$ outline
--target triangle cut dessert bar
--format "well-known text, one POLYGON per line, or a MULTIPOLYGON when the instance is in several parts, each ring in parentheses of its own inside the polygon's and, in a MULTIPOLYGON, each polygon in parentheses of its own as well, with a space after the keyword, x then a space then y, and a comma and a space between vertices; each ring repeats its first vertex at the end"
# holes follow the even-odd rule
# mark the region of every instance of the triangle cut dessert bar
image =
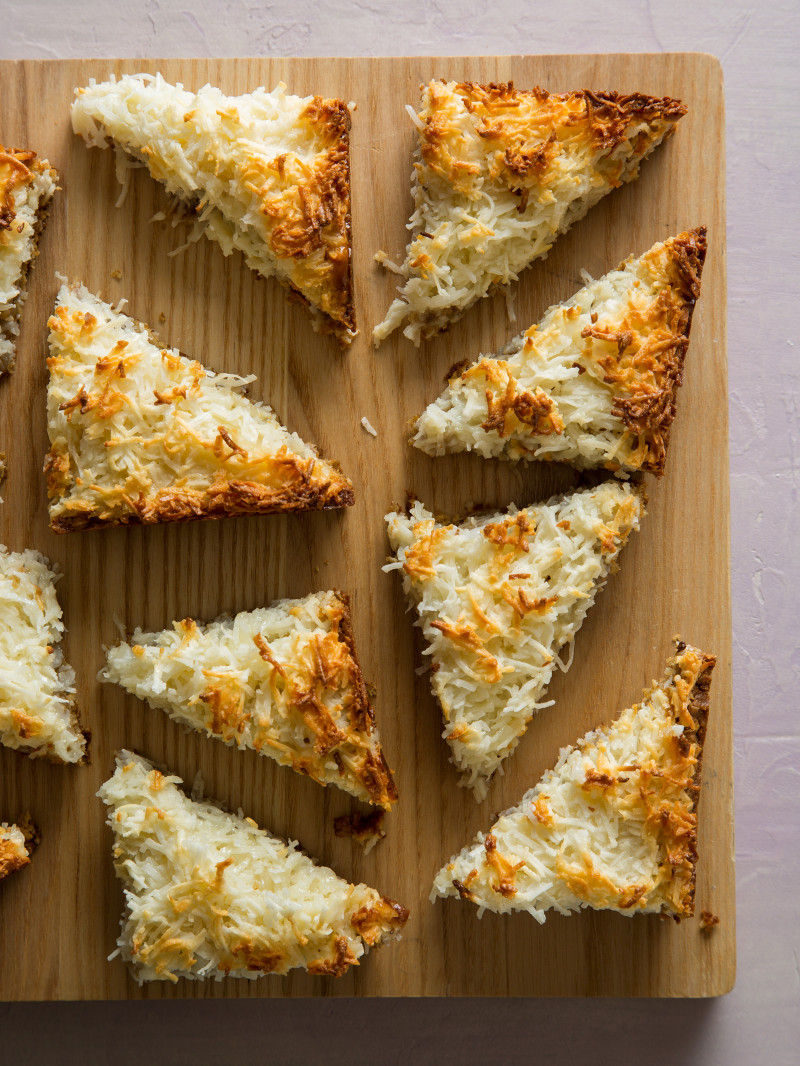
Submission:
POLYGON ((26 286, 27 278, 37 251, 39 237, 46 221, 48 205, 57 187, 58 173, 46 160, 39 159, 34 151, 7 148, 0 144, 0 378, 14 367, 20 318, 27 293, 26 286))
POLYGON ((240 391, 255 378, 216 373, 164 346, 148 330, 81 287, 64 284, 49 322, 48 432, 51 446, 45 461, 51 528, 58 533, 116 525, 168 522, 239 515, 341 508, 353 504, 353 487, 335 464, 324 460, 297 435, 286 430, 269 407, 249 401, 240 391))
POLYGON ((59 575, 46 558, 31 549, 16 554, 0 544, 0 744, 28 755, 59 763, 80 763, 86 759, 86 737, 80 728, 75 701, 75 672, 64 660, 61 642, 65 629, 55 587, 59 575))
POLYGON ((196 93, 166 82, 160 74, 133 74, 78 88, 72 108, 72 127, 91 146, 105 148, 110 140, 117 148, 117 174, 126 183, 132 159, 145 166, 179 203, 196 213, 197 231, 218 242, 225 255, 241 250, 249 267, 264 277, 276 277, 310 311, 315 329, 334 333, 344 346, 356 335, 352 274, 349 150, 350 113, 343 100, 291 96, 282 83, 271 93, 262 88, 234 98, 207 84, 196 93))
POLYGON ((279 601, 266 608, 245 612, 204 625, 187 618, 158 633, 134 632, 129 642, 109 649, 102 679, 115 682, 184 725, 242 749, 250 748, 323 784, 333 784, 361 800, 388 809, 398 794, 382 751, 374 715, 356 654, 348 597, 340 592, 318 592, 303 599, 279 601))
POLYGON ((477 799, 484 799, 489 778, 515 749, 534 713, 547 705, 542 699, 559 660, 559 652, 572 642, 632 531, 636 531, 645 512, 643 489, 611 479, 597 487, 554 498, 546 503, 472 518, 459 525, 440 522, 417 500, 407 512, 387 515, 389 539, 397 558, 384 568, 401 570, 406 595, 416 607, 430 663, 431 688, 440 704, 453 763, 461 772, 461 783, 473 789, 477 799))
POLYGON ((416 419, 413 445, 431 455, 468 450, 489 458, 561 460, 579 467, 602 467, 613 471, 663 473, 669 439, 706 252, 706 230, 702 227, 656 244, 641 257, 628 259, 618 269, 588 283, 566 302, 549 309, 541 320, 510 342, 501 353, 457 368, 443 394, 416 419))
POLYGON ((115 773, 97 793, 108 807, 108 824, 114 835, 114 865, 125 891, 125 907, 116 954, 131 965, 140 984, 144 981, 235 977, 253 979, 265 974, 284 974, 298 966, 313 974, 341 976, 373 946, 397 936, 407 921, 409 911, 366 885, 348 883, 326 867, 318 866, 294 844, 279 840, 258 827, 252 819, 226 813, 213 803, 190 798, 179 788, 180 778, 162 773, 144 759, 124 750, 118 755, 115 773))
POLYGON ((484 909, 500 913, 526 911, 543 924, 549 909, 565 914, 585 908, 612 910, 623 915, 660 912, 678 919, 693 916, 697 859, 697 820, 703 751, 709 707, 709 689, 716 658, 678 641, 676 656, 669 661, 665 677, 645 692, 641 703, 623 711, 615 721, 584 736, 576 745, 562 749, 555 769, 549 770, 515 807, 502 814, 488 832, 451 859, 435 878, 432 897, 461 897, 484 909))
POLYGON ((377 345, 398 327, 416 344, 446 327, 478 300, 514 280, 527 265, 547 254, 556 239, 612 189, 637 178, 640 164, 672 131, 687 109, 676 99, 583 90, 554 95, 542 89, 518 90, 511 84, 488 84, 433 81, 423 87, 421 112, 412 116, 419 134, 411 183, 414 209, 409 225, 412 233, 403 265, 394 269, 383 252, 377 258, 400 275, 401 287, 383 322, 372 333, 377 345))

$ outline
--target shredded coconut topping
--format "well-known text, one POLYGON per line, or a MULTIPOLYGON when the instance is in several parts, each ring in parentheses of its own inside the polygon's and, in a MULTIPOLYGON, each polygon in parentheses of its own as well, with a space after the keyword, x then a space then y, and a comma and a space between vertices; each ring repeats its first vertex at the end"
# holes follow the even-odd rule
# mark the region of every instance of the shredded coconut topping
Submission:
POLYGON ((431 689, 441 705, 453 762, 462 773, 461 783, 473 789, 480 800, 486 793, 488 778, 513 751, 535 711, 550 705, 542 702, 559 650, 572 641, 630 533, 638 528, 644 509, 641 489, 612 480, 592 489, 553 499, 544 504, 473 518, 460 525, 443 525, 417 500, 407 514, 387 514, 389 538, 397 558, 383 569, 402 571, 405 592, 416 606, 427 645, 424 654, 431 658, 431 689))
POLYGON ((239 249, 249 266, 264 276, 273 276, 303 297, 312 313, 315 328, 334 332, 345 345, 355 336, 350 253, 349 113, 343 101, 289 95, 283 82, 271 93, 260 87, 249 94, 231 98, 209 84, 194 93, 165 81, 160 74, 132 74, 79 88, 72 109, 73 129, 91 146, 105 148, 109 138, 117 147, 117 176, 123 186, 118 204, 125 200, 131 167, 145 164, 151 175, 197 217, 190 243, 204 234, 219 243, 226 256, 239 249))
POLYGON ((46 209, 57 187, 58 174, 46 160, 40 160, 33 151, 5 149, 0 143, 0 377, 12 369, 15 361, 16 340, 19 334, 19 322, 27 292, 26 287, 27 275, 37 251, 37 239, 45 219, 46 209))
POLYGON ((55 588, 59 575, 46 558, 33 550, 14 554, 0 544, 0 743, 30 755, 67 763, 79 763, 85 756, 86 740, 79 727, 75 710, 75 679, 73 669, 64 662, 61 644, 64 626, 55 588))
POLYGON ((280 600, 269 607, 222 618, 205 626, 188 619, 174 623, 171 629, 154 634, 135 630, 129 642, 109 648, 101 680, 114 682, 182 724, 239 748, 250 748, 323 784, 335 785, 362 800, 388 808, 398 795, 381 749, 380 739, 355 651, 347 597, 335 592, 320 592, 299 600, 280 600))
POLYGON ((170 349, 159 346, 154 335, 80 286, 71 288, 64 284, 49 322, 48 430, 51 447, 45 462, 52 527, 59 532, 105 525, 177 521, 234 514, 265 513, 346 506, 353 502, 352 486, 333 463, 324 460, 296 434, 286 431, 270 408, 247 400, 241 393, 255 377, 218 374, 170 349))
POLYGON ((685 110, 676 100, 583 91, 557 95, 538 89, 518 92, 513 86, 433 81, 423 88, 422 109, 417 117, 408 109, 420 134, 411 178, 415 209, 407 226, 413 233, 401 271, 404 281, 384 320, 372 333, 376 345, 405 323, 404 334, 415 343, 442 329, 493 288, 514 282, 522 269, 547 254, 555 240, 613 188, 637 178, 640 162, 669 134, 685 110))
POLYGON ((116 771, 97 793, 108 807, 108 823, 114 834, 114 866, 125 888, 125 907, 117 953, 131 965, 138 981, 236 977, 252 979, 267 973, 283 974, 298 966, 316 974, 340 975, 359 961, 368 948, 400 932, 409 913, 364 884, 350 884, 304 855, 294 843, 286 843, 258 828, 254 820, 226 813, 212 803, 191 800, 178 787, 181 779, 160 772, 144 759, 124 750, 118 755, 116 771))
POLYGON ((670 431, 706 249, 704 228, 655 244, 647 253, 584 287, 565 303, 552 307, 540 322, 511 341, 499 356, 482 358, 453 377, 443 394, 418 417, 412 444, 430 455, 471 449, 484 456, 516 460, 549 459, 569 462, 579 467, 601 467, 625 473, 641 470, 662 474, 670 431))
POLYGON ((486 909, 501 913, 526 911, 543 924, 548 908, 565 915, 582 908, 609 909, 626 916, 663 911, 677 917, 693 915, 700 769, 708 709, 708 691, 715 658, 679 642, 677 657, 669 662, 665 678, 645 693, 642 702, 624 711, 611 725, 586 734, 575 746, 562 749, 556 766, 526 793, 519 805, 502 814, 487 834, 482 834, 438 872, 431 897, 459 896, 478 905, 480 916, 486 909))

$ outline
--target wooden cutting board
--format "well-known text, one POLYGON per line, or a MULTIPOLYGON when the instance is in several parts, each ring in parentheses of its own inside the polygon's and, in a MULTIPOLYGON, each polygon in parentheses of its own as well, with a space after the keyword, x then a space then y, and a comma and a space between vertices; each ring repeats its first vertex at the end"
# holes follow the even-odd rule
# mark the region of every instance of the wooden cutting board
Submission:
POLYGON ((34 148, 60 169, 61 182, 32 279, 15 373, 0 385, 0 449, 8 452, 9 472, 0 509, 0 539, 12 549, 37 548, 61 566, 67 657, 76 669, 82 720, 92 731, 91 766, 55 768, 0 749, 0 821, 30 811, 43 837, 30 867, 0 886, 0 1000, 257 996, 547 995, 712 996, 732 988, 735 964, 725 272, 725 189, 722 76, 718 61, 702 54, 470 58, 16 62, 0 64, 0 143, 34 148), (658 240, 701 223, 708 225, 709 251, 665 478, 649 481, 650 513, 577 637, 573 668, 549 687, 556 705, 540 714, 482 804, 458 786, 426 677, 416 677, 421 648, 396 575, 380 571, 388 551, 383 515, 411 489, 438 512, 461 514, 473 503, 526 505, 579 482, 571 468, 513 466, 464 454, 433 460, 407 446, 408 421, 439 393, 446 371, 457 360, 492 351, 580 286, 581 267, 597 276, 658 240), (167 343, 221 371, 258 375, 250 395, 271 402, 286 424, 339 460, 356 485, 357 504, 345 513, 254 518, 54 536, 48 529, 42 462, 45 451, 46 322, 57 290, 56 271, 79 281, 157 329, 167 343), (644 164, 639 181, 610 194, 516 285, 516 326, 508 322, 504 297, 483 301, 448 332, 417 350, 396 334, 375 353, 369 334, 389 305, 395 282, 372 261, 379 248, 399 257, 405 243, 413 127, 403 108, 430 77, 538 84, 557 92, 584 87, 676 96, 690 106, 675 135, 644 164), (167 204, 165 193, 143 170, 135 172, 121 208, 112 152, 89 151, 70 130, 69 109, 74 85, 138 70, 156 71, 195 90, 208 81, 235 95, 283 79, 296 94, 318 93, 354 101, 352 152, 356 291, 361 334, 347 354, 313 331, 302 309, 206 239, 170 258, 184 234, 150 218, 167 204), (477 917, 473 905, 427 900, 438 867, 554 764, 559 749, 630 704, 662 669, 675 633, 718 655, 704 765, 696 907, 721 918, 713 934, 702 933, 698 922, 594 913, 550 917, 543 928, 527 915, 477 917), (153 984, 140 990, 118 960, 110 963, 123 901, 97 788, 112 770, 114 751, 130 746, 191 780, 200 769, 210 795, 290 839, 349 879, 364 880, 411 908, 404 939, 372 953, 342 979, 290 975, 251 982, 153 984), (117 639, 116 621, 158 629, 187 614, 201 620, 334 586, 353 593, 356 637, 365 674, 376 686, 379 727, 401 791, 384 840, 366 857, 357 844, 333 836, 333 818, 351 809, 350 800, 259 757, 183 731, 159 712, 96 680, 105 645, 117 639), (376 439, 363 431, 362 415, 378 429, 376 439))

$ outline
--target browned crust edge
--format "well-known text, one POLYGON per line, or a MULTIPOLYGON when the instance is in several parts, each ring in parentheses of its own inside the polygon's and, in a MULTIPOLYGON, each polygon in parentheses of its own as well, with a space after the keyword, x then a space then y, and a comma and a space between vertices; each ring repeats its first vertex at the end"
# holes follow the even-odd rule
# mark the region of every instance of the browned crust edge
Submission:
POLYGON ((276 493, 253 482, 231 481, 220 491, 216 491, 210 500, 205 493, 199 500, 195 494, 172 492, 164 502, 143 503, 140 510, 106 519, 89 512, 51 517, 50 528, 57 534, 133 525, 148 525, 252 515, 278 514, 337 509, 352 506, 355 501, 353 486, 344 487, 331 493, 328 487, 287 494, 276 493))
POLYGON ((658 97, 640 93, 625 94, 615 91, 596 91, 584 89, 575 94, 582 96, 585 102, 587 117, 593 132, 603 147, 613 147, 621 138, 621 134, 632 119, 667 122, 671 124, 670 134, 676 123, 687 114, 688 108, 679 100, 668 96, 658 97))
MULTIPOLYGON (((591 122, 595 115, 605 119, 612 115, 627 121, 632 117, 647 119, 658 118, 675 123, 687 113, 688 109, 680 100, 668 96, 658 97, 636 92, 628 94, 613 90, 593 90, 584 88, 563 93, 552 93, 538 86, 527 89, 517 89, 513 81, 484 83, 474 82, 458 82, 454 90, 460 95, 477 93, 488 98, 487 104, 508 97, 530 96, 537 100, 583 98, 586 104, 587 116, 591 122)), ((438 79, 438 84, 448 84, 442 79, 438 79)))
MULTIPOLYGON (((350 595, 340 590, 334 589, 334 594, 342 604, 342 614, 339 624, 339 634, 353 661, 355 686, 357 693, 353 710, 356 717, 373 729, 376 723, 374 710, 370 703, 367 688, 356 649, 352 620, 350 595)), ((365 773, 362 783, 370 797, 370 803, 388 810, 398 797, 396 785, 380 744, 379 744, 375 763, 370 776, 365 773)))
POLYGON ((357 333, 354 296, 352 221, 352 189, 350 159, 350 141, 351 117, 349 109, 343 100, 315 97, 304 113, 314 125, 318 125, 335 139, 335 144, 329 153, 333 178, 329 195, 333 202, 344 204, 344 231, 348 251, 347 268, 342 279, 337 278, 337 271, 333 269, 334 287, 342 293, 343 309, 339 318, 309 303, 294 286, 288 286, 307 305, 320 326, 321 332, 333 333, 343 349, 347 348, 357 333))
MULTIPOLYGON (((311 317, 318 333, 334 335, 343 351, 349 347, 356 335, 355 324, 352 329, 345 325, 341 324, 333 317, 309 301, 307 297, 288 280, 277 275, 272 276, 286 291, 288 301, 302 305, 311 317)), ((256 274, 262 280, 268 280, 262 274, 256 274)), ((348 270, 352 275, 352 263, 348 270)), ((354 304, 350 303, 349 307, 354 310, 354 304)))
MULTIPOLYGON (((688 350, 691 328, 695 307, 700 295, 702 274, 707 252, 707 227, 703 225, 673 238, 668 242, 673 252, 671 260, 675 275, 675 285, 683 305, 679 333, 682 339, 676 354, 676 363, 669 382, 667 403, 663 414, 656 426, 648 426, 648 451, 650 457, 642 464, 641 469, 661 479, 664 473, 671 429, 677 410, 677 392, 682 383, 685 361, 688 350), (661 446, 652 449, 655 429, 661 446)), ((622 412, 612 410, 612 414, 619 416, 625 424, 630 424, 622 412)))
MULTIPOLYGON (((709 692, 714 668, 716 664, 716 656, 697 651, 703 662, 691 692, 687 706, 687 710, 696 725, 691 729, 685 727, 681 739, 682 746, 688 751, 693 742, 697 745, 697 759, 693 783, 690 788, 694 796, 692 811, 696 816, 699 807, 704 747, 710 708, 709 692)), ((689 842, 690 850, 691 876, 683 895, 681 912, 676 918, 693 916, 695 908, 696 871, 699 856, 698 849, 698 827, 695 823, 689 842)), ((676 657, 671 662, 677 668, 677 658, 688 646, 682 639, 676 637, 676 657)))

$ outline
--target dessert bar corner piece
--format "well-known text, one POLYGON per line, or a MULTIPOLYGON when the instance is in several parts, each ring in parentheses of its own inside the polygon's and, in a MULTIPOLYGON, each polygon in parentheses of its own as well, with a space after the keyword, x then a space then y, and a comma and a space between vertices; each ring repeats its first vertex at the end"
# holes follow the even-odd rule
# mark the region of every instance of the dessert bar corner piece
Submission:
POLYGON ((489 778, 516 747, 536 711, 551 704, 541 701, 557 664, 563 666, 558 655, 572 642, 607 575, 617 569, 619 554, 645 513, 643 487, 614 480, 522 509, 474 517, 458 525, 440 522, 417 500, 407 513, 387 514, 389 540, 397 557, 384 568, 401 570, 405 592, 416 608, 425 641, 432 689, 441 706, 452 761, 461 772, 461 783, 473 789, 478 800, 485 797, 489 778))
POLYGON ((5 822, 0 824, 0 881, 9 875, 25 867, 30 861, 30 855, 25 835, 21 828, 15 825, 9 825, 5 822))
POLYGON ((134 632, 129 642, 109 649, 102 679, 116 683, 188 727, 242 749, 252 749, 325 785, 334 785, 365 802, 388 809, 397 797, 397 790, 383 754, 373 711, 356 654, 348 597, 341 592, 318 592, 302 599, 277 601, 269 607, 222 618, 203 626, 188 618, 159 633, 134 632))
POLYGON ((249 401, 241 392, 254 378, 214 372, 174 350, 161 347, 153 333, 79 286, 62 285, 49 326, 48 432, 51 446, 45 462, 51 528, 59 533, 117 525, 188 521, 194 519, 339 508, 353 504, 353 486, 334 463, 320 458, 315 449, 282 426, 270 407, 249 401))
MULTIPOLYGON (((687 109, 677 100, 633 93, 578 91, 555 95, 542 89, 518 90, 512 84, 487 84, 432 81, 423 87, 421 112, 413 118, 419 134, 412 178, 414 209, 409 225, 412 235, 400 273, 399 295, 372 336, 377 345, 399 327, 415 344, 445 328, 478 300, 514 280, 527 265, 547 254, 556 239, 612 189, 637 178, 640 163, 670 134, 687 109)), ((389 264, 385 252, 377 260, 389 264)))
POLYGON ((0 144, 0 377, 11 371, 15 363, 16 345, 23 306, 27 295, 26 285, 29 272, 37 252, 38 239, 46 221, 47 207, 57 187, 58 174, 47 160, 39 159, 34 151, 7 148, 0 144))
POLYGON ((284 974, 298 966, 312 974, 341 976, 373 946, 398 936, 408 918, 407 910, 366 885, 348 883, 326 867, 317 865, 294 844, 279 840, 258 827, 252 819, 226 813, 211 802, 190 799, 178 787, 181 779, 161 773, 144 759, 124 750, 118 755, 115 773, 97 793, 108 807, 108 823, 114 834, 114 865, 125 891, 125 908, 117 953, 131 965, 138 981, 236 977, 254 979, 265 974, 284 974))
POLYGON ((562 749, 557 764, 511 809, 438 872, 431 897, 459 897, 498 914, 525 910, 543 924, 548 909, 565 915, 583 908, 612 910, 623 915, 662 913, 678 919, 693 916, 697 859, 697 832, 703 751, 709 707, 709 689, 716 658, 678 641, 675 657, 669 661, 664 679, 645 692, 641 703, 623 711, 615 721, 584 736, 576 745, 562 749))
POLYGON ((43 556, 33 550, 15 554, 0 544, 0 744, 34 757, 64 763, 84 762, 86 751, 86 737, 80 730, 75 703, 75 678, 73 669, 64 661, 61 646, 64 626, 55 588, 58 575, 43 556))
POLYGON ((78 88, 72 108, 72 127, 91 146, 105 148, 111 141, 118 151, 118 175, 127 183, 130 164, 121 153, 144 165, 175 199, 196 213, 198 229, 220 245, 225 256, 241 250, 249 267, 264 277, 273 276, 309 309, 315 330, 334 333, 344 347, 357 335, 353 295, 349 151, 350 113, 342 100, 292 96, 282 82, 272 93, 262 88, 234 98, 207 84, 195 93, 165 81, 160 74, 131 74, 78 88))
POLYGON ((617 269, 587 284, 568 300, 549 309, 540 321, 515 338, 497 356, 485 357, 453 373, 443 394, 416 419, 413 445, 430 455, 466 450, 509 460, 553 460, 629 473, 643 471, 663 476, 670 434, 706 252, 706 228, 701 227, 657 243, 639 258, 630 258, 617 269))

